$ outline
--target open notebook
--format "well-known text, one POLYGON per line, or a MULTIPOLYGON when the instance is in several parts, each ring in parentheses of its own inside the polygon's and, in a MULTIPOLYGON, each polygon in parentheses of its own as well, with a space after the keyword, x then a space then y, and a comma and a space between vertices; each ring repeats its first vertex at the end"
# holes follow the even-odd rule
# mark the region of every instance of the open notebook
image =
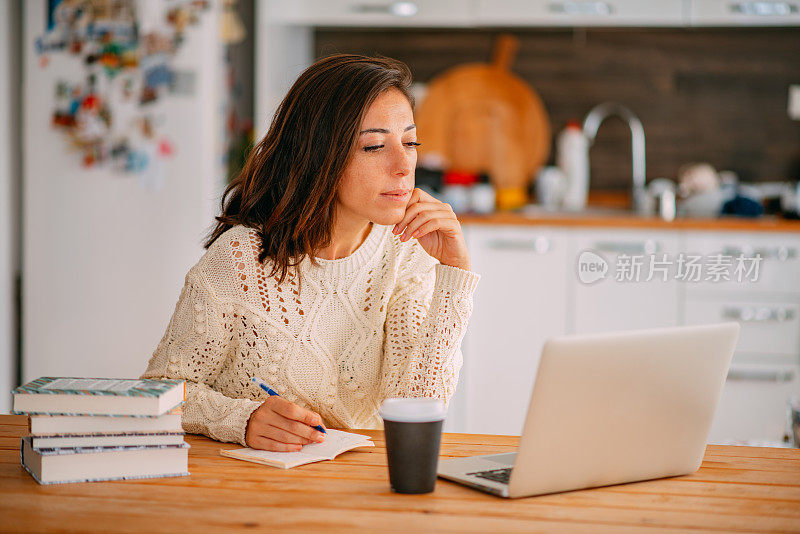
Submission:
POLYGON ((286 469, 309 463, 333 459, 340 454, 349 450, 359 447, 373 447, 374 444, 369 436, 356 434, 326 428, 326 437, 324 442, 305 445, 298 452, 276 452, 246 448, 227 450, 220 449, 220 454, 224 456, 286 469))

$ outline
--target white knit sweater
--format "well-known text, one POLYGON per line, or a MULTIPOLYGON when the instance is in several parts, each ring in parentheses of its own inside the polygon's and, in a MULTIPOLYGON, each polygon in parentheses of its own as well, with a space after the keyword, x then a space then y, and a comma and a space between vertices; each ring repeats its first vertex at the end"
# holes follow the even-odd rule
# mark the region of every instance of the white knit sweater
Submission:
POLYGON ((183 427, 187 432, 204 434, 214 439, 245 445, 245 428, 251 414, 268 395, 250 382, 251 376, 259 376, 288 400, 319 413, 327 427, 368 429, 381 428, 378 406, 387 397, 438 397, 447 405, 455 390, 462 362, 461 345, 472 310, 472 299, 480 274, 443 264, 426 253, 415 238, 403 243, 387 226, 374 224, 367 238, 352 255, 336 260, 317 259, 320 265, 314 267, 307 256, 301 263, 301 293, 293 269, 280 286, 276 277, 268 277, 272 262, 259 263, 257 231, 243 226, 233 227, 219 237, 187 274, 173 316, 142 378, 168 377, 186 380, 186 401, 183 408, 183 427))

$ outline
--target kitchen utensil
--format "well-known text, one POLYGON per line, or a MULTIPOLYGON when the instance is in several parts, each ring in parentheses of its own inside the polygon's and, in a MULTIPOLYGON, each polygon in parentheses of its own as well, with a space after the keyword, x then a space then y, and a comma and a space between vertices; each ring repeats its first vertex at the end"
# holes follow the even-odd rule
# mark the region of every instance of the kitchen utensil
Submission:
POLYGON ((420 140, 419 157, 423 159, 428 152, 438 153, 446 160, 448 168, 479 173, 486 172, 496 188, 498 209, 511 209, 524 205, 527 200, 527 185, 548 158, 551 142, 550 124, 542 100, 529 85, 509 70, 518 46, 518 40, 510 35, 501 35, 496 42, 492 63, 470 63, 453 67, 431 80, 425 98, 419 104, 415 115, 420 140))

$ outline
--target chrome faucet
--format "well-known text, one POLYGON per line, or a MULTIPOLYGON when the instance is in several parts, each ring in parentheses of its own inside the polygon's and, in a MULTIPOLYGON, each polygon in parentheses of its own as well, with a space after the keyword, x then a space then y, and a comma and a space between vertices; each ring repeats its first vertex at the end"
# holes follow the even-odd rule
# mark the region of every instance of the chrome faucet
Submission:
POLYGON ((604 102, 591 109, 585 118, 582 129, 589 142, 589 146, 592 146, 601 123, 609 116, 616 115, 626 121, 631 131, 633 184, 632 185, 632 208, 635 213, 642 214, 646 211, 645 202, 645 137, 642 123, 630 109, 620 104, 609 102, 604 102))

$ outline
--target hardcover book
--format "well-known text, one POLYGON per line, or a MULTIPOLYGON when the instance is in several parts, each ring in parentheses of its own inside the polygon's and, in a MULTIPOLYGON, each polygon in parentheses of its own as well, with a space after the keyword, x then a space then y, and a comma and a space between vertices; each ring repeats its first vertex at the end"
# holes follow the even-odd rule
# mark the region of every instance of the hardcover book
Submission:
POLYGON ((152 446, 117 447, 33 449, 31 436, 21 438, 21 463, 37 482, 45 484, 139 478, 146 478, 188 475, 188 444, 152 446))
POLYGON ((35 436, 45 436, 71 434, 89 435, 94 434, 109 434, 161 432, 183 432, 181 421, 182 407, 177 407, 163 415, 150 417, 104 415, 100 416, 80 415, 33 415, 29 417, 29 433, 35 436))
POLYGON ((62 448, 75 448, 110 447, 144 445, 178 445, 184 442, 184 432, 177 433, 135 433, 113 434, 95 434, 85 435, 73 434, 50 436, 32 436, 32 448, 37 449, 62 448))
POLYGON ((169 379, 118 379, 96 378, 54 377, 41 377, 13 390, 13 414, 61 414, 159 416, 169 411, 182 403, 185 396, 184 381, 169 379))

